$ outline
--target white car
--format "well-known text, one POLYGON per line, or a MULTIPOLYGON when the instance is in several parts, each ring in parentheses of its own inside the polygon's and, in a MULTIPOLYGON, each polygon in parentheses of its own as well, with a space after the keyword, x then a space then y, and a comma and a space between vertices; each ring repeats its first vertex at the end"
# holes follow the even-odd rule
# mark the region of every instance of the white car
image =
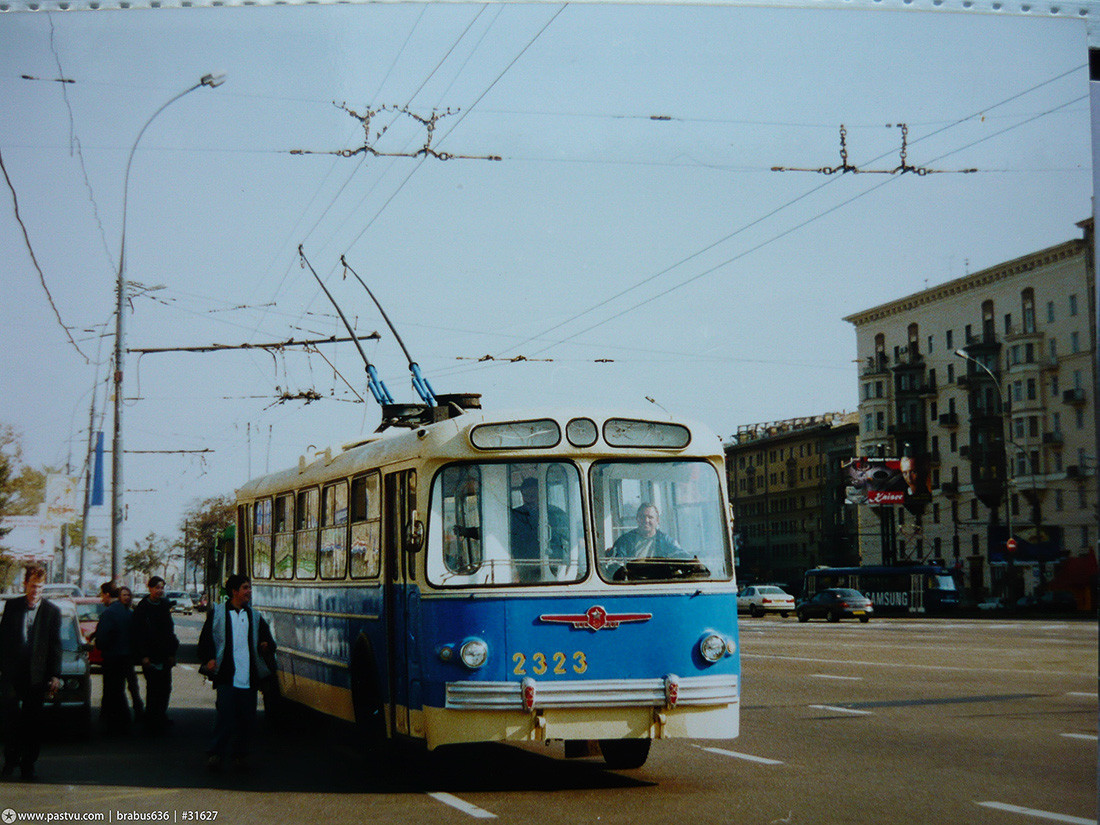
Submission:
POLYGON ((746 611, 753 616, 761 616, 769 612, 778 612, 782 617, 786 617, 795 610, 795 604, 794 597, 784 591, 780 587, 772 585, 754 585, 743 588, 738 594, 737 599, 738 612, 746 611))

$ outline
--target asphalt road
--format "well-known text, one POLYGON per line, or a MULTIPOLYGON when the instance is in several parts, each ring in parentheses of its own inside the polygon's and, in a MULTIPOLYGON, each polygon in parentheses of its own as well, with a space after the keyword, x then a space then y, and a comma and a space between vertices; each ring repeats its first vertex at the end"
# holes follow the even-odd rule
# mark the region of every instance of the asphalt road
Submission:
MULTIPOLYGON (((172 707, 176 723, 170 735, 105 737, 97 730, 83 742, 52 730, 39 763, 39 783, 0 782, 0 819, 52 813, 56 822, 87 814, 106 822, 331 823, 462 823, 481 818, 544 823, 724 823, 772 825, 826 825, 914 823, 1005 825, 1050 822, 1097 822, 1097 626, 1096 622, 896 619, 834 625, 770 617, 742 620, 743 690, 739 739, 657 742, 644 769, 610 772, 596 760, 563 760, 559 747, 482 745, 401 758, 380 768, 362 755, 350 726, 309 714, 295 714, 278 726, 260 722, 252 770, 211 775, 205 769, 203 752, 213 724, 213 694, 192 666, 176 669, 172 707)), ((186 644, 196 639, 198 620, 183 618, 178 629, 186 644)))

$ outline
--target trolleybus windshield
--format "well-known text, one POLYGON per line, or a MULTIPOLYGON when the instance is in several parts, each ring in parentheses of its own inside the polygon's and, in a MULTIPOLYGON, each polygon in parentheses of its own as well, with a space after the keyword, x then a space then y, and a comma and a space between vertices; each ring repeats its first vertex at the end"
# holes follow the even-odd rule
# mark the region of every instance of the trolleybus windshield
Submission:
POLYGON ((647 581, 682 579, 730 579, 731 573, 719 477, 713 466, 704 461, 623 461, 597 463, 592 470, 591 476, 598 568, 603 579, 616 582, 647 581))

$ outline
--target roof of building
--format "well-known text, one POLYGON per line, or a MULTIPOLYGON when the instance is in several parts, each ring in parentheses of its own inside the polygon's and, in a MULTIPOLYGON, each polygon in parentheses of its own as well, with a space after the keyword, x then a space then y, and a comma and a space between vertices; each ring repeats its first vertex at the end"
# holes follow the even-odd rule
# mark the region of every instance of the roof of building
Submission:
POLYGON ((944 283, 880 305, 847 316, 842 319, 857 326, 873 322, 892 315, 905 314, 926 305, 963 293, 984 288, 993 283, 1082 254, 1087 250, 1087 242, 1083 239, 1075 239, 1044 249, 944 283))

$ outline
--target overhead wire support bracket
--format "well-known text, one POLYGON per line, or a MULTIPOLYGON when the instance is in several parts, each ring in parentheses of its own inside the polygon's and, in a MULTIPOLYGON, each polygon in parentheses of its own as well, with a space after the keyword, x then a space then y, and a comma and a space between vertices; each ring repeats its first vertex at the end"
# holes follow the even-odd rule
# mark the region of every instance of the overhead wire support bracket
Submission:
POLYGON ((353 340, 365 365, 368 376, 368 387, 376 402, 380 405, 390 405, 395 404, 385 385, 380 379, 376 370, 367 357, 360 343, 359 338, 336 301, 304 254, 303 245, 299 244, 298 251, 303 266, 308 267, 320 287, 333 305, 353 340))
POLYGON ((365 290, 376 306, 393 334, 406 357, 412 377, 413 386, 422 400, 430 406, 436 406, 436 400, 434 391, 428 381, 423 377, 419 365, 415 362, 385 310, 365 282, 347 262, 345 256, 341 255, 340 260, 346 271, 352 274, 365 290))
POLYGON ((782 172, 812 172, 827 175, 838 173, 865 174, 880 174, 893 175, 911 173, 921 176, 948 173, 969 174, 978 172, 977 167, 957 170, 942 170, 913 166, 907 162, 907 145, 908 127, 906 123, 897 124, 886 124, 888 128, 900 128, 902 133, 899 165, 891 169, 864 169, 849 163, 846 140, 847 132, 845 125, 840 124, 840 152, 841 162, 839 166, 811 168, 776 166, 771 167, 771 171, 782 172))

